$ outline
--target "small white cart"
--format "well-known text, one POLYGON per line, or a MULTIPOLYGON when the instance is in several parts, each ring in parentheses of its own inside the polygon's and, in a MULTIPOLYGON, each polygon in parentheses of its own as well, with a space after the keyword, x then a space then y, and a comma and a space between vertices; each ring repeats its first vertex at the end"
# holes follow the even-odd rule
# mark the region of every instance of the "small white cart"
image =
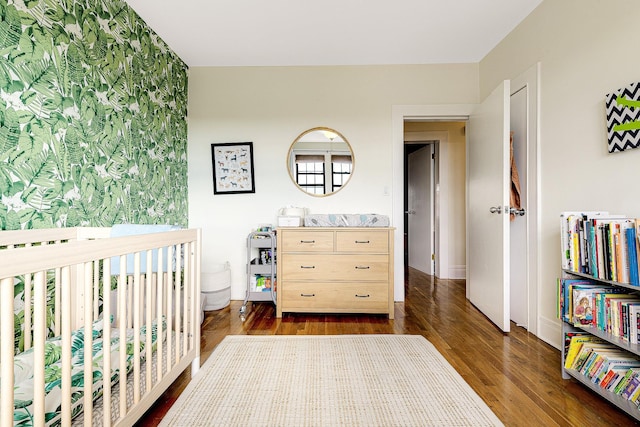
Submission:
POLYGON ((246 295, 243 304, 240 309, 240 317, 242 321, 246 320, 247 308, 248 302, 272 302, 276 305, 276 235, 275 231, 256 231, 249 234, 247 238, 247 284, 246 295))

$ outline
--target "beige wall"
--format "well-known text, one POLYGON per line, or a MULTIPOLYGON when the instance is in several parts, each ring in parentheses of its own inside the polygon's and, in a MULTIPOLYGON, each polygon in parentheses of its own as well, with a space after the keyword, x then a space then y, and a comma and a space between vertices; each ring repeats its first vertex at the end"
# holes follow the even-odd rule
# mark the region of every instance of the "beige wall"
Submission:
POLYGON ((640 2, 629 0, 572 0, 554 1, 546 0, 518 27, 480 62, 480 90, 482 99, 503 79, 514 78, 537 61, 541 62, 540 138, 541 216, 539 337, 559 347, 561 335, 556 313, 555 280, 560 272, 559 235, 559 213, 568 210, 606 210, 640 217, 640 204, 634 187, 640 180, 640 148, 610 155, 607 150, 604 98, 606 94, 640 79, 640 55, 636 53, 637 20, 640 15, 640 2))
MULTIPOLYGON (((392 140, 392 105, 475 103, 478 99, 478 64, 395 66, 295 67, 194 67, 189 70, 189 226, 203 228, 203 272, 207 272, 210 264, 230 261, 232 272, 232 299, 243 299, 246 286, 245 271, 247 234, 261 224, 275 222, 278 209, 290 205, 308 207, 312 213, 378 213, 392 216, 393 185, 392 140), (328 126, 340 131, 349 141, 355 153, 354 175, 348 185, 335 196, 316 198, 303 193, 293 185, 285 168, 285 160, 290 144, 302 131, 315 126, 328 126), (210 143, 253 141, 254 147, 256 194, 213 195, 210 143)), ((396 268, 401 268, 403 259, 396 259, 396 268)), ((464 170, 464 160, 459 166, 464 170)))

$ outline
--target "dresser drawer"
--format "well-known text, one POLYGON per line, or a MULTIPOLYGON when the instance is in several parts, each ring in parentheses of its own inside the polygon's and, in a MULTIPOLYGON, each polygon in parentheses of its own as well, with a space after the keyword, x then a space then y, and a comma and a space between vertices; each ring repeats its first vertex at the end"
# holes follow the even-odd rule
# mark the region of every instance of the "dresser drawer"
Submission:
POLYGON ((309 231, 303 230, 299 231, 295 230, 288 230, 282 234, 282 243, 280 248, 277 248, 283 252, 332 252, 334 248, 334 233, 331 231, 309 231))
POLYGON ((388 237, 389 235, 387 231, 365 230, 367 231, 336 231, 336 252, 377 253, 388 253, 389 247, 388 237))
POLYGON ((327 280, 370 281, 389 281, 389 263, 387 255, 374 255, 370 254, 362 255, 355 254, 351 255, 329 254, 285 254, 281 254, 282 269, 282 277, 291 280, 314 280, 318 281, 327 280))
POLYGON ((387 282, 361 283, 353 283, 317 282, 313 283, 287 282, 283 289, 283 311, 330 312, 375 312, 386 313, 388 309, 388 286, 387 282))

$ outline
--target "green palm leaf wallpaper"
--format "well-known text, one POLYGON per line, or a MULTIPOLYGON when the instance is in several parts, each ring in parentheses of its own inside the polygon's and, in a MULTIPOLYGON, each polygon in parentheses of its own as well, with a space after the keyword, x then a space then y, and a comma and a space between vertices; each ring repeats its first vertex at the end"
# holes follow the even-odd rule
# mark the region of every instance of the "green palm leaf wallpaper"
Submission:
POLYGON ((116 223, 175 224, 187 226, 187 67, 126 3, 120 0, 0 0, 0 229, 88 226, 110 226, 116 223))

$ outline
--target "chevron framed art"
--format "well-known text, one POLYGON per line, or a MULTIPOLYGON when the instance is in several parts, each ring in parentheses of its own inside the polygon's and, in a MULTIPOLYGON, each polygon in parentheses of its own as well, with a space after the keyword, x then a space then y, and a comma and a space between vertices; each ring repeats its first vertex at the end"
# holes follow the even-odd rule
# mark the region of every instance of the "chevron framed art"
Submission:
POLYGON ((607 121, 608 147, 609 153, 612 153, 640 147, 640 82, 636 82, 607 95, 605 100, 607 121))

